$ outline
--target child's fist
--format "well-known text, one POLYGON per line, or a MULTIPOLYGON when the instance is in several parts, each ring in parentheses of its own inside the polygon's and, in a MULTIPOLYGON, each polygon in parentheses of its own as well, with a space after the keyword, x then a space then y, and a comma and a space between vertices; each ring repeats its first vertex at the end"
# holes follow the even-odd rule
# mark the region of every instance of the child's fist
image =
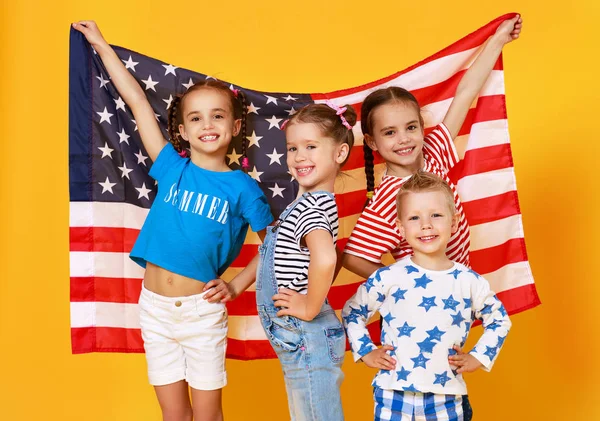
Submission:
POLYGON ((106 43, 99 29, 94 21, 88 21, 84 20, 72 24, 73 28, 77 30, 83 34, 86 38, 89 43, 93 46, 97 46, 103 43, 106 43))
POLYGON ((472 355, 467 353, 463 353, 462 349, 458 345, 454 345, 453 349, 457 351, 457 354, 453 355, 449 355, 448 359, 451 366, 457 367, 454 373, 459 374, 465 372, 473 372, 482 366, 481 362, 476 358, 472 355))
POLYGON ((523 21, 520 15, 516 15, 514 18, 505 20, 498 28, 495 35, 497 37, 505 44, 510 42, 518 38, 520 34, 522 29, 522 25, 523 21))
POLYGON ((362 357, 362 360, 368 367, 381 369, 386 370, 394 370, 396 366, 396 360, 387 354, 387 351, 391 351, 395 348, 387 344, 383 346, 370 352, 362 357))

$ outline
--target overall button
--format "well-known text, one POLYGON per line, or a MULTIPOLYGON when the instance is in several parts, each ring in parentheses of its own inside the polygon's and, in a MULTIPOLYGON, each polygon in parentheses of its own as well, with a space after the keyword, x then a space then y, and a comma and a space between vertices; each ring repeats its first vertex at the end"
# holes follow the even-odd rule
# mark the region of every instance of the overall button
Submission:
POLYGON ((182 304, 182 302, 178 300, 178 301, 175 302, 175 306, 178 307, 180 307, 182 304))

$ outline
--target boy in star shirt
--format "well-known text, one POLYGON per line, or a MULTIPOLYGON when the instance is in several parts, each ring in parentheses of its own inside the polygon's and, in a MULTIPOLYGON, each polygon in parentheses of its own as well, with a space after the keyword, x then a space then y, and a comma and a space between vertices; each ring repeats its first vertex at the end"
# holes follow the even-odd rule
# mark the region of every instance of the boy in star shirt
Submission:
POLYGON ((413 254, 377 271, 362 285, 344 307, 342 315, 355 361, 362 360, 368 366, 380 369, 374 380, 375 420, 464 420, 462 402, 467 390, 462 373, 475 371, 480 367, 487 371, 491 369, 505 340, 511 324, 505 309, 484 278, 466 266, 449 260, 446 254, 446 248, 451 236, 457 229, 457 219, 452 190, 446 182, 434 174, 420 171, 403 184, 397 195, 398 227, 402 235, 413 249, 413 254), (373 343, 366 328, 367 321, 378 310, 382 318, 381 347, 377 348, 373 343), (474 320, 482 320, 484 332, 474 348, 468 353, 461 353, 474 320))

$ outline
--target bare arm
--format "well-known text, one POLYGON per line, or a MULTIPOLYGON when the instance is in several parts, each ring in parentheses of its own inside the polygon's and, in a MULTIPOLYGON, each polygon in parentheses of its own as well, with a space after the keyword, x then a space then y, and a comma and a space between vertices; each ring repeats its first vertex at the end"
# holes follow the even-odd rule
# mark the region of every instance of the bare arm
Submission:
POLYGON ((343 267, 360 276, 366 279, 370 276, 377 270, 385 266, 380 263, 374 263, 368 260, 350 254, 344 253, 342 260, 343 267))
POLYGON ((81 32, 96 51, 100 57, 109 74, 111 81, 125 102, 131 109, 137 124, 143 144, 153 162, 167 142, 164 138, 156 119, 154 112, 141 87, 125 67, 117 55, 101 34, 94 21, 81 21, 73 24, 73 28, 81 32))
MULTIPOLYGON (((499 26, 495 34, 489 38, 483 49, 475 61, 462 78, 458 86, 453 100, 443 122, 447 127, 453 139, 456 137, 466 117, 468 110, 489 76, 505 44, 519 37, 522 25, 522 19, 518 16, 505 21, 499 26)), ((464 151, 467 145, 457 145, 457 150, 460 157, 464 156, 464 151)))
POLYGON ((310 321, 317 316, 324 302, 331 285, 336 268, 336 251, 331 234, 327 230, 318 229, 310 232, 304 237, 307 246, 310 252, 310 261, 308 269, 308 290, 306 295, 287 289, 280 289, 278 293, 273 296, 275 306, 284 308, 276 314, 280 316, 290 315, 306 321, 310 321))

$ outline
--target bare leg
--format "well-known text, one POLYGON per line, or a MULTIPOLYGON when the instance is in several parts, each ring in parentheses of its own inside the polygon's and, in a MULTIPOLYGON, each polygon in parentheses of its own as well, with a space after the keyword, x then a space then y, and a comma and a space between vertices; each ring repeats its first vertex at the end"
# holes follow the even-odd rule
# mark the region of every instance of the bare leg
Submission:
POLYGON ((193 412, 190 402, 188 385, 186 381, 182 380, 174 383, 162 386, 155 386, 155 391, 162 411, 163 421, 192 421, 193 412))
POLYGON ((199 390, 192 388, 192 396, 194 421, 223 421, 222 402, 222 389, 212 390, 199 390))

